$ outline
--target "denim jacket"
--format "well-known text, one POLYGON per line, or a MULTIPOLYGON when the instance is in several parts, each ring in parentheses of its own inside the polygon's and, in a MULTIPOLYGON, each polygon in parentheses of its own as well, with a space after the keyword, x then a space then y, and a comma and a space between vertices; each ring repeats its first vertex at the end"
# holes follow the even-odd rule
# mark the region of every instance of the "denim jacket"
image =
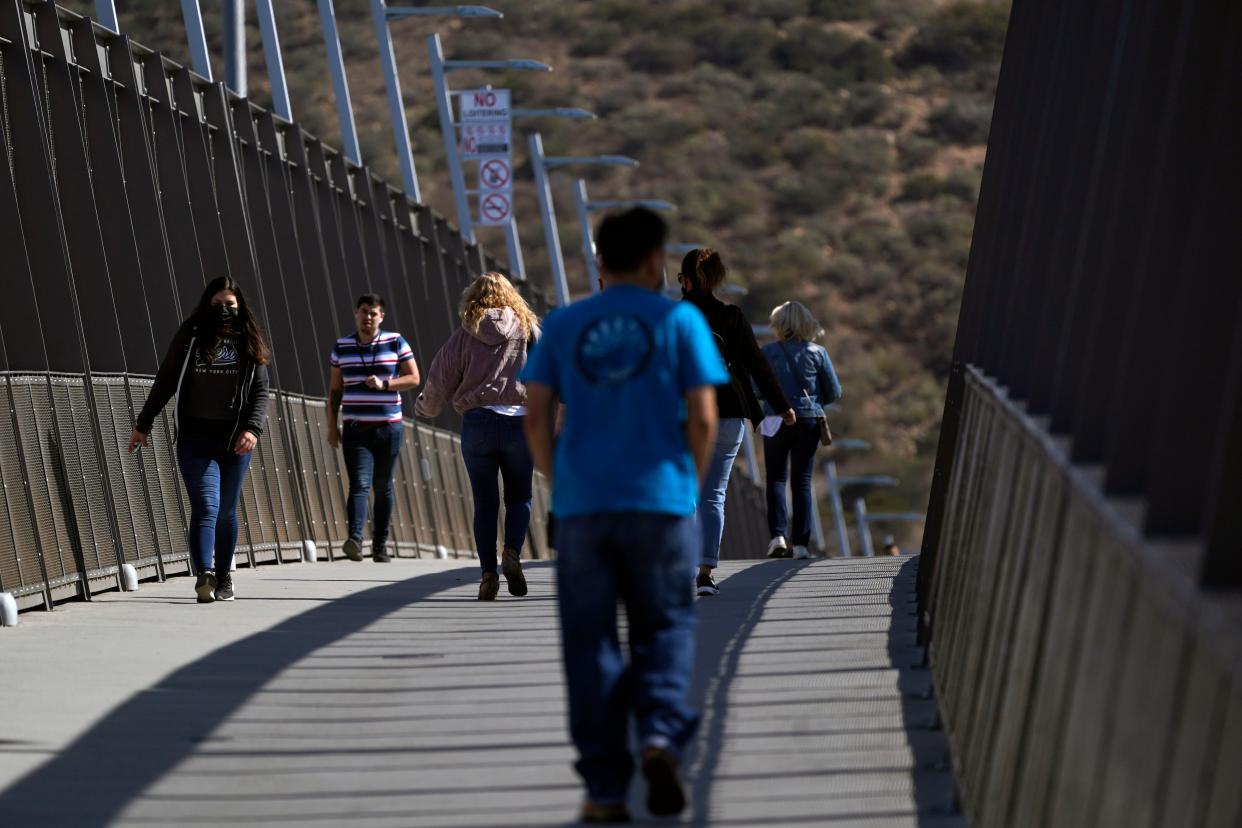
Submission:
MULTIPOLYGON (((842 388, 826 349, 808 341, 785 340, 764 345, 763 350, 787 398, 790 402, 799 419, 811 419, 819 417, 823 408, 839 400, 842 395, 842 388), (798 374, 791 373, 791 362, 798 374)), ((780 413, 772 411, 765 401, 764 410, 767 415, 780 413)))

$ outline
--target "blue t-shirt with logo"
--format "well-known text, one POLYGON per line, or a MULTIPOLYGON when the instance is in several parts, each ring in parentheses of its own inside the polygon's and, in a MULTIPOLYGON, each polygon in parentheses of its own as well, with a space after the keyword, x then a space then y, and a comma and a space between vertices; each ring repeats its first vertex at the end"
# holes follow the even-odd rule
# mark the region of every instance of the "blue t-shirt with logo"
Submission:
POLYGON ((686 516, 694 512, 698 495, 698 478, 685 431, 685 393, 691 389, 728 383, 729 377, 702 313, 690 303, 669 301, 653 291, 623 285, 551 313, 519 379, 526 383, 541 383, 554 389, 566 407, 564 426, 556 444, 552 511, 559 517, 634 511, 686 516))

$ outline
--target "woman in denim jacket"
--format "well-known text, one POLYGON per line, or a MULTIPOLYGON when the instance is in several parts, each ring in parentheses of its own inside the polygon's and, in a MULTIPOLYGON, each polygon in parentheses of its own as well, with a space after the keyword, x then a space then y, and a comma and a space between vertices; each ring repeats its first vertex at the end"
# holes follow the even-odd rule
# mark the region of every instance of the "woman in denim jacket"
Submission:
POLYGON ((770 319, 772 332, 778 340, 763 347, 763 351, 797 416, 794 425, 783 424, 773 436, 764 438, 767 511, 770 538, 768 557, 809 558, 810 522, 813 507, 812 484, 814 460, 819 443, 819 418, 824 416, 823 408, 841 399, 842 390, 827 350, 811 341, 825 333, 808 309, 798 302, 786 302, 773 310, 770 319), (790 479, 793 487, 792 525, 790 530, 785 488, 790 479))

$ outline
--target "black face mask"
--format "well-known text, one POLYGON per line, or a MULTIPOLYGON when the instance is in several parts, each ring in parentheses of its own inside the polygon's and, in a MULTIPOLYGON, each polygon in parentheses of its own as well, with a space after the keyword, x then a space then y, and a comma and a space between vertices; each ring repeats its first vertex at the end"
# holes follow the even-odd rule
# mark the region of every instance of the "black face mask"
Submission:
POLYGON ((209 318, 218 329, 231 329, 235 326, 239 317, 239 312, 238 308, 227 305, 216 305, 212 307, 209 318))

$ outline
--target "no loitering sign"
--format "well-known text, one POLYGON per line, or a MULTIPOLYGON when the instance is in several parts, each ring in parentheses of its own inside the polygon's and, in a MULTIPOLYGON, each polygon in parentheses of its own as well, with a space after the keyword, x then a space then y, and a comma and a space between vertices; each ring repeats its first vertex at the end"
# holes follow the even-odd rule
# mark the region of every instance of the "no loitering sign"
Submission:
POLYGON ((478 224, 485 226, 507 225, 512 219, 512 189, 513 183, 512 160, 511 105, 510 90, 485 88, 458 92, 459 157, 461 161, 473 161, 478 163, 478 224))

